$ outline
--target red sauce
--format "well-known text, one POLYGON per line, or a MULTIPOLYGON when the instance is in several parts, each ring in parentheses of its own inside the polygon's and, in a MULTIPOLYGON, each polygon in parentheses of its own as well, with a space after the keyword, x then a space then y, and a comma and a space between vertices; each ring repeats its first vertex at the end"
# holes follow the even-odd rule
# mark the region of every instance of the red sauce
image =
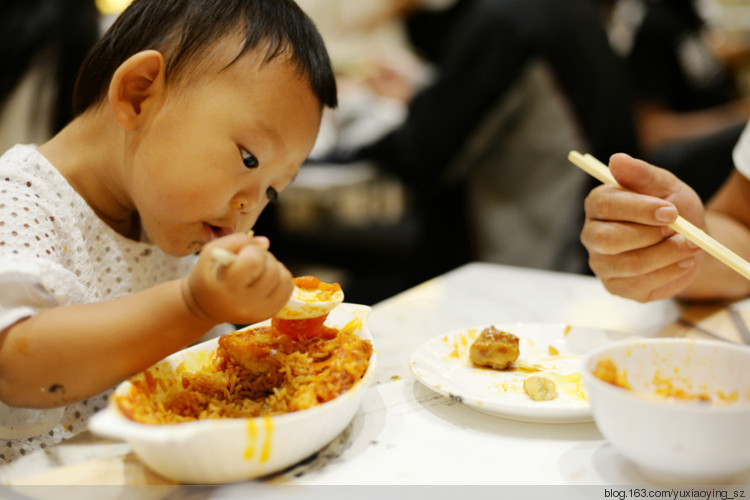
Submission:
POLYGON ((337 330, 324 326, 327 315, 323 315, 315 318, 301 319, 282 319, 274 317, 272 320, 272 328, 281 333, 295 340, 310 339, 314 338, 329 339, 335 338, 337 334, 337 330))

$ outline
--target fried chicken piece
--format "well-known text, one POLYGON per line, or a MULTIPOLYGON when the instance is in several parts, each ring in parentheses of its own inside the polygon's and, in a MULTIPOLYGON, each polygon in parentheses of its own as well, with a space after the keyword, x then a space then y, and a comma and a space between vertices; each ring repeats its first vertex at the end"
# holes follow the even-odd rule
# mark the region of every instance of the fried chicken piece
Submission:
POLYGON ((479 336, 471 346, 470 351, 470 359, 473 364, 479 366, 502 370, 508 369, 516 360, 519 356, 519 339, 513 334, 499 330, 493 326, 483 329, 479 336))

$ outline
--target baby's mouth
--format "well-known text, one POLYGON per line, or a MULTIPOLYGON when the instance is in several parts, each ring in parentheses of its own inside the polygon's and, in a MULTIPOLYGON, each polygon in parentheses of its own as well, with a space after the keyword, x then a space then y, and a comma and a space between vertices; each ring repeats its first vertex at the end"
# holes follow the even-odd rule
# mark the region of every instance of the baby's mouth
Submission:
POLYGON ((202 224, 208 236, 208 241, 212 241, 218 238, 234 233, 234 229, 230 227, 215 226, 207 223, 202 224))

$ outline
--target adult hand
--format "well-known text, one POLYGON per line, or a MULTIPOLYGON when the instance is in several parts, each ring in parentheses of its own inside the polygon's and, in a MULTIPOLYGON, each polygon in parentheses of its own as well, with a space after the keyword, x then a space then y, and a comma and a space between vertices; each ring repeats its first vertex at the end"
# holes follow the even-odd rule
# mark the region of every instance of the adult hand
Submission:
POLYGON ((668 227, 680 214, 699 227, 704 228, 704 208, 697 194, 688 186, 671 173, 624 154, 616 154, 610 160, 610 171, 621 186, 603 185, 592 190, 585 200, 586 219, 581 234, 581 241, 589 254, 589 266, 611 293, 644 302, 675 296, 688 286, 698 271, 702 258, 699 248, 668 227))

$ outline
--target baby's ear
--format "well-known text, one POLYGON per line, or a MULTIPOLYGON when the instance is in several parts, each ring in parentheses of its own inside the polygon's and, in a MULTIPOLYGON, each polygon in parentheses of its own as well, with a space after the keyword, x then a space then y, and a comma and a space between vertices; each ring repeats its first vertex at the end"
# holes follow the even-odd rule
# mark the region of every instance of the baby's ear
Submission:
POLYGON ((122 63, 115 72, 110 83, 108 95, 109 103, 120 126, 127 130, 132 130, 138 125, 139 119, 148 108, 151 103, 155 103, 164 90, 165 80, 165 62, 161 53, 154 50, 146 50, 135 54, 122 63))

